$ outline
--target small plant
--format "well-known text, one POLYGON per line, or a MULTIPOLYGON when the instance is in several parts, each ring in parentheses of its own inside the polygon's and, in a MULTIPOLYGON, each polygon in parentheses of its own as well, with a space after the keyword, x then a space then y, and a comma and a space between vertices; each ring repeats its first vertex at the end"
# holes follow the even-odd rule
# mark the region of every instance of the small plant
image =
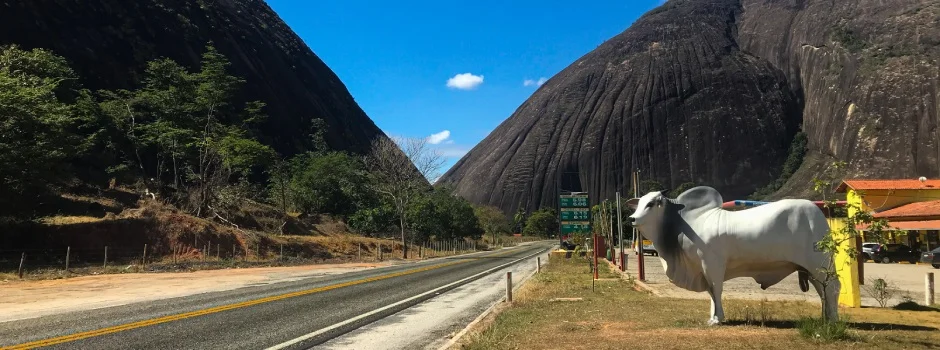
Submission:
POLYGON ((769 309, 767 305, 769 301, 766 297, 761 300, 759 305, 758 312, 760 319, 760 326, 765 328, 765 324, 773 320, 769 309))
POLYGON ((805 338, 813 340, 817 342, 830 342, 849 339, 848 328, 848 323, 844 320, 833 320, 827 321, 820 318, 802 317, 797 323, 800 335, 805 338))
POLYGON ((881 308, 886 308, 888 301, 895 295, 895 291, 890 283, 881 278, 869 279, 869 283, 864 286, 864 290, 873 298, 877 301, 881 308))

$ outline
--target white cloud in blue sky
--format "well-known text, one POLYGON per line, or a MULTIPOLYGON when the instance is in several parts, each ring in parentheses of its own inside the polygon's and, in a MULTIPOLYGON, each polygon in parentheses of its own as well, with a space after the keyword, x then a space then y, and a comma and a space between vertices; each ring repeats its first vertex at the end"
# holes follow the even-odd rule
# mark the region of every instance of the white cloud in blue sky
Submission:
POLYGON ((523 85, 527 87, 530 86, 540 86, 544 84, 548 79, 544 77, 542 77, 537 80, 530 79, 526 79, 524 80, 523 85))
POLYGON ((440 144, 443 142, 448 141, 450 134, 451 134, 449 130, 443 130, 443 131, 433 134, 427 137, 427 142, 434 145, 440 144))
POLYGON ((484 75, 475 75, 471 73, 461 73, 447 80, 446 87, 464 90, 470 90, 474 89, 480 85, 484 82, 484 75))

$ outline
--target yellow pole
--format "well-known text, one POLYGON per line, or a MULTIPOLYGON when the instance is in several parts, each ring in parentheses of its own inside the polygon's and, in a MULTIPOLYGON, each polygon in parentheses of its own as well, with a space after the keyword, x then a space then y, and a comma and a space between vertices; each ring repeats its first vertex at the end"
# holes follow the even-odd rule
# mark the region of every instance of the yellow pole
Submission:
MULTIPOLYGON (((840 283, 839 305, 846 307, 857 308, 861 307, 861 300, 860 283, 858 273, 857 256, 850 256, 849 251, 854 250, 856 243, 856 239, 847 235, 844 231, 846 224, 844 219, 838 218, 829 218, 830 228, 834 234, 834 238, 837 242, 841 242, 834 257, 835 267, 840 283)), ((861 198, 855 191, 850 189, 847 194, 848 215, 853 216, 858 208, 862 208, 862 203, 861 198)))

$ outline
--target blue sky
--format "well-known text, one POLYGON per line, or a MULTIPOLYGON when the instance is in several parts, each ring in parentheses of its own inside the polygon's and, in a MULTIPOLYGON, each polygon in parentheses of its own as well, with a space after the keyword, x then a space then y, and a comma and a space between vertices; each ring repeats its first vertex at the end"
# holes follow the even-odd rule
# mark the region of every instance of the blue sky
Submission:
POLYGON ((269 4, 325 63, 339 76, 359 104, 374 122, 390 136, 428 137, 446 159, 443 172, 509 116, 536 90, 540 79, 549 78, 609 38, 623 31, 642 14, 661 4, 664 0, 585 1, 531 0, 509 1, 410 1, 340 0, 336 1, 268 0, 269 4))

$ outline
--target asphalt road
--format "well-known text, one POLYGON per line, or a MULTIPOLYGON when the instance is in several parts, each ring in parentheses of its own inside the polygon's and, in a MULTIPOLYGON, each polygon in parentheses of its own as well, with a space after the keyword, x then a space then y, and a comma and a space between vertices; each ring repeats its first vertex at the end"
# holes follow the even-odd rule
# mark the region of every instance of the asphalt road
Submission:
POLYGON ((115 307, 0 323, 0 346, 4 349, 48 348, 53 349, 298 349, 309 348, 420 303, 525 258, 546 252, 551 243, 538 243, 494 252, 479 253, 383 268, 238 289, 115 307))

